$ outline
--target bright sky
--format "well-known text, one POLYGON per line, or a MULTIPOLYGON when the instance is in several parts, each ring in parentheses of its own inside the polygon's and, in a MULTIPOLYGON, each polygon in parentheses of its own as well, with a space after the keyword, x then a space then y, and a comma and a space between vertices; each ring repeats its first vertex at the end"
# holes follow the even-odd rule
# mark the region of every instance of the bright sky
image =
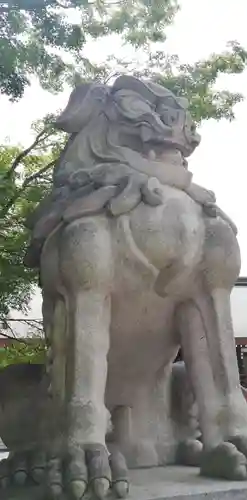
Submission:
MULTIPOLYGON (((247 225, 244 213, 247 208, 247 175, 245 174, 246 158, 242 151, 246 139, 247 99, 236 107, 236 120, 230 124, 224 120, 218 123, 211 121, 204 124, 201 128, 202 141, 200 147, 194 154, 190 161, 190 169, 194 172, 194 181, 214 190, 217 196, 217 202, 230 216, 235 222, 239 229, 239 239, 242 255, 242 275, 247 275, 247 225)), ((211 53, 224 50, 228 41, 237 40, 247 48, 247 31, 246 27, 247 13, 247 0, 210 0, 181 0, 182 9, 176 17, 176 21, 169 31, 168 39, 164 46, 165 52, 178 54, 183 62, 189 62, 206 57, 211 53)), ((38 85, 34 83, 26 92, 22 100, 16 104, 10 104, 4 97, 0 97, 0 106, 2 118, 0 122, 0 141, 8 136, 12 142, 14 141, 26 145, 30 143, 30 126, 33 121, 47 113, 65 105, 68 97, 68 92, 55 97, 41 90, 38 85)), ((247 97, 247 70, 244 74, 233 77, 225 76, 219 83, 220 87, 234 91, 241 92, 247 97)), ((95 44, 87 47, 87 55, 97 54, 97 58, 101 59, 111 52, 112 42, 106 41, 96 48, 95 44)), ((34 310, 34 317, 38 315, 39 305, 35 299, 34 310)))

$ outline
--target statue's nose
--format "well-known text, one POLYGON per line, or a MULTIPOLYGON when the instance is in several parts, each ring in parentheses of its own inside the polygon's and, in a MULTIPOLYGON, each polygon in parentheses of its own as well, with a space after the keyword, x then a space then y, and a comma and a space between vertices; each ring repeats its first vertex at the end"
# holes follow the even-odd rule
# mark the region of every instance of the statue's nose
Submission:
POLYGON ((193 144, 194 142, 197 147, 199 145, 201 141, 201 138, 200 133, 199 135, 196 131, 193 138, 193 144))

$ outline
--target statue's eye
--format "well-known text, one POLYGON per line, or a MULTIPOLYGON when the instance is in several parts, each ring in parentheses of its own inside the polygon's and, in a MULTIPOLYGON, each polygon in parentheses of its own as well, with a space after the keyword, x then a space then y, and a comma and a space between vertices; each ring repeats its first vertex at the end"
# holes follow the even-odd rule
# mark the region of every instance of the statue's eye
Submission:
POLYGON ((168 109, 164 107, 160 114, 162 120, 165 124, 169 126, 173 126, 178 120, 178 115, 175 110, 168 109))

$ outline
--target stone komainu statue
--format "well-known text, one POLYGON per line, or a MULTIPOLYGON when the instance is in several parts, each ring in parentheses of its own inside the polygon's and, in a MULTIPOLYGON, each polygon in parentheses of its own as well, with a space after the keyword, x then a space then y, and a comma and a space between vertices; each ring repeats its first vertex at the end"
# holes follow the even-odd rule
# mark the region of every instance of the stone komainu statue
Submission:
MULTIPOLYGON (((37 208, 26 223, 33 232, 25 264, 39 269, 43 295, 43 312, 45 332, 49 346, 47 366, 51 384, 49 390, 51 397, 44 407, 42 439, 31 450, 32 459, 28 463, 37 474, 39 456, 48 457, 47 482, 50 494, 55 498, 64 488, 73 499, 81 499, 88 484, 100 499, 105 495, 110 485, 118 496, 126 496, 128 489, 127 467, 144 467, 178 463, 201 463, 201 474, 236 479, 246 479, 247 433, 247 407, 240 388, 230 309, 230 293, 240 271, 240 256, 234 223, 216 206, 214 194, 193 183, 186 160, 200 142, 185 100, 174 96, 169 90, 151 82, 143 82, 128 75, 117 79, 112 87, 96 84, 81 85, 73 91, 67 107, 58 120, 57 127, 69 133, 70 137, 54 169, 52 192, 37 208), (182 405, 173 363, 180 346, 182 347, 188 376, 196 402, 202 438, 200 442, 191 411, 193 400, 182 405)), ((23 460, 24 453, 18 453, 14 463, 23 460)))

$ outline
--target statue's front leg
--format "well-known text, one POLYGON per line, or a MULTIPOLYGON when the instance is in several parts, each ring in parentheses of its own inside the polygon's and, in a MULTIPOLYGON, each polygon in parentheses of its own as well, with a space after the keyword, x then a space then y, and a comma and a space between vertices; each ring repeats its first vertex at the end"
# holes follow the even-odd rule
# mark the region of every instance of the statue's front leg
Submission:
POLYGON ((58 456, 55 449, 49 465, 49 476, 50 492, 54 497, 65 488, 74 499, 81 499, 89 484, 98 498, 105 497, 112 480, 123 495, 128 488, 122 457, 117 454, 109 456, 105 441, 109 420, 104 401, 107 375, 107 356, 109 348, 109 331, 111 316, 111 294, 113 261, 108 223, 104 218, 78 220, 67 227, 62 236, 60 251, 60 264, 61 276, 65 292, 65 300, 67 311, 68 346, 66 376, 66 397, 67 435, 63 460, 58 456), (126 489, 119 485, 120 475, 126 485, 126 489))
POLYGON ((105 406, 104 399, 107 371, 107 356, 109 344, 110 300, 103 291, 95 290, 80 290, 70 300, 70 332, 73 336, 73 358, 68 369, 68 443, 68 451, 72 458, 70 466, 70 488, 75 489, 79 488, 79 482, 83 480, 82 490, 89 480, 94 481, 95 490, 98 484, 99 489, 109 489, 110 471, 107 451, 105 445, 105 439, 108 421, 108 413, 105 406), (89 470, 82 470, 81 465, 82 459, 89 461, 89 470))

